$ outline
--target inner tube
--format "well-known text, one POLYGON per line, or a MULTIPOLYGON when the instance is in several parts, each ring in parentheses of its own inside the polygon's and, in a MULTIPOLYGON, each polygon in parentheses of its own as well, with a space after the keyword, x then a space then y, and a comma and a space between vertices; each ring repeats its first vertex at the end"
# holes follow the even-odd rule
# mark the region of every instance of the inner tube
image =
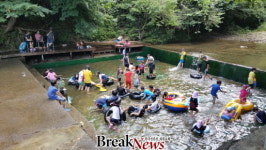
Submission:
POLYGON ((141 100, 143 96, 142 93, 143 92, 137 91, 135 92, 133 92, 129 94, 129 98, 135 100, 141 100))
POLYGON ((128 110, 128 115, 132 116, 133 117, 143 117, 145 113, 145 110, 141 110, 143 109, 139 107, 130 106, 128 110), (140 110, 141 112, 138 116, 134 115, 131 115, 131 113, 135 113, 139 112, 140 110))
POLYGON ((156 77, 156 75, 147 75, 146 78, 149 79, 155 79, 156 77))
POLYGON ((141 56, 137 56, 136 59, 138 61, 143 61, 144 59, 145 58, 141 56))
POLYGON ((196 79, 201 79, 202 77, 202 75, 200 74, 193 73, 195 74, 190 74, 190 77, 196 79))
MULTIPOLYGON (((203 133, 209 133, 210 131, 210 127, 207 125, 203 133)), ((199 131, 195 129, 192 131, 198 134, 200 134, 200 131, 199 131)), ((194 123, 192 127, 193 129, 195 125, 196 127, 196 123, 194 123)))
POLYGON ((75 86, 78 90, 79 86, 79 83, 75 81, 76 82, 68 82, 68 86, 69 85, 75 86))
POLYGON ((105 80, 103 84, 108 86, 114 84, 114 80, 110 79, 106 80, 105 80))
POLYGON ((106 101, 107 105, 107 106, 111 106, 111 103, 115 103, 113 102, 120 104, 121 102, 121 101, 120 97, 116 96, 112 96, 106 101))
POLYGON ((231 119, 232 118, 226 115, 221 115, 221 118, 227 121, 230 121, 231 119))
MULTIPOLYGON (((108 123, 107 118, 107 117, 112 116, 110 115, 114 112, 109 108, 104 114, 104 119, 106 123, 108 123)), ((120 123, 121 125, 122 121, 126 121, 126 114, 124 111, 121 115, 120 113, 120 118, 119 125, 120 123)))
POLYGON ((161 109, 161 105, 158 104, 157 109, 153 111, 149 110, 146 112, 151 113, 156 113, 161 109))
POLYGON ((122 99, 130 95, 132 93, 127 92, 129 93, 127 93, 123 95, 117 95, 122 99))

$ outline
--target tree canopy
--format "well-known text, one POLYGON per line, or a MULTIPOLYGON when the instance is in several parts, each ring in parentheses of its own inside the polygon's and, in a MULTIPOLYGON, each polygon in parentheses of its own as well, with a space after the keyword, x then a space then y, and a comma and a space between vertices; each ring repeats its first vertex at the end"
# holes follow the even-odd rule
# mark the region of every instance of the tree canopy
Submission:
POLYGON ((163 43, 177 41, 181 41, 185 39, 190 39, 195 36, 210 32, 221 32, 225 33, 238 29, 255 29, 266 20, 266 4, 265 0, 73 0, 50 0, 46 1, 32 0, 19 0, 13 1, 5 0, 0 2, 0 23, 1 27, 0 46, 7 45, 6 35, 25 34, 20 32, 28 30, 35 31, 40 30, 45 32, 52 26, 56 34, 60 35, 57 42, 72 42, 78 39, 84 39, 89 41, 102 40, 108 40, 116 38, 118 35, 122 35, 131 40, 140 40, 155 43, 163 43))

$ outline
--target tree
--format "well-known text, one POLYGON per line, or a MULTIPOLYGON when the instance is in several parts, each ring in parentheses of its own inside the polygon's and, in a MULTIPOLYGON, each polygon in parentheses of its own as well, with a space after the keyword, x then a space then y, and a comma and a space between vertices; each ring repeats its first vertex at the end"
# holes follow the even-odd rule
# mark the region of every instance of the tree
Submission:
POLYGON ((119 17, 118 15, 119 23, 121 28, 125 29, 126 34, 130 36, 135 39, 142 40, 146 35, 150 35, 158 33, 157 31, 159 30, 163 30, 165 31, 169 29, 169 27, 174 27, 180 25, 180 20, 179 22, 178 17, 176 14, 176 1, 174 0, 132 0, 134 1, 129 0, 125 0, 120 3, 118 3, 118 7, 122 13, 119 17))
POLYGON ((45 17, 46 13, 47 14, 52 12, 48 9, 41 6, 36 5, 38 4, 33 4, 25 0, 7 1, 8 0, 1 2, 0 3, 0 22, 7 22, 7 26, 5 30, 5 34, 6 33, 12 30, 16 22, 17 18, 22 17, 22 16, 26 18, 32 16, 36 16, 45 17))
POLYGON ((50 0, 50 4, 52 8, 53 12, 53 14, 59 16, 58 21, 68 22, 75 23, 71 25, 73 25, 75 33, 86 37, 91 38, 97 33, 99 25, 101 25, 102 21, 101 19, 103 15, 102 14, 99 10, 100 8, 100 3, 99 1, 91 0, 50 0))

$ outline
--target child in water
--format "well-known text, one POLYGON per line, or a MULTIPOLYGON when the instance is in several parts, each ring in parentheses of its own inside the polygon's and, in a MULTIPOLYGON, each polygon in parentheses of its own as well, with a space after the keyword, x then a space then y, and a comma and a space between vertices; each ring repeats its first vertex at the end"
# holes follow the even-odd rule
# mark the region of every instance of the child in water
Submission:
POLYGON ((134 79, 133 83, 135 88, 138 88, 139 86, 140 81, 139 76, 139 70, 135 70, 134 79))
POLYGON ((240 103, 242 104, 246 103, 247 98, 249 94, 250 87, 247 85, 243 85, 241 90, 240 91, 239 100, 240 98, 240 103))
POLYGON ((225 116, 229 117, 228 121, 229 120, 233 118, 235 118, 236 114, 235 112, 236 108, 237 107, 231 106, 233 107, 227 107, 224 111, 222 115, 226 115, 225 116))
POLYGON ((139 75, 143 74, 144 76, 145 69, 145 65, 143 61, 138 65, 138 67, 140 71, 139 75))
POLYGON ((193 116, 199 112, 197 108, 198 106, 198 92, 196 91, 194 91, 190 99, 190 109, 192 112, 192 116, 193 116), (195 110, 195 114, 194 112, 195 110))
POLYGON ((192 131, 196 130, 200 132, 199 135, 202 136, 204 135, 204 132, 208 123, 210 122, 210 119, 205 120, 207 121, 198 120, 195 126, 192 126, 194 127, 190 130, 192 131))
POLYGON ((166 100, 173 100, 173 97, 169 96, 168 93, 169 92, 164 92, 162 98, 166 100))
POLYGON ((117 77, 118 83, 120 83, 122 78, 123 71, 121 67, 119 67, 117 73, 117 77))

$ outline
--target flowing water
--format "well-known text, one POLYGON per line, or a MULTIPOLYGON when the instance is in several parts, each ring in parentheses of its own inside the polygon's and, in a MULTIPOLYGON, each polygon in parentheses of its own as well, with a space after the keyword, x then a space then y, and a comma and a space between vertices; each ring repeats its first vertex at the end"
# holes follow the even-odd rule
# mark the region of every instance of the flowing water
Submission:
MULTIPOLYGON (((73 106, 79 110, 94 126, 97 131, 97 135, 104 135, 109 138, 123 138, 126 134, 130 137, 154 137, 158 136, 163 137, 170 137, 170 140, 166 141, 167 149, 179 150, 190 149, 216 149, 228 140, 237 140, 250 133, 250 130, 259 127, 253 124, 253 113, 249 112, 241 116, 242 119, 239 119, 233 122, 226 122, 220 119, 218 115, 224 105, 231 99, 238 98, 242 84, 222 78, 216 77, 213 80, 193 79, 189 77, 190 73, 194 73, 197 71, 190 69, 181 69, 174 71, 168 71, 175 66, 156 61, 156 72, 157 76, 156 80, 148 80, 144 77, 141 77, 142 84, 148 89, 148 85, 154 85, 154 87, 161 89, 162 92, 166 91, 179 92, 184 94, 185 96, 190 97, 193 91, 199 91, 201 100, 198 107, 199 112, 193 119, 188 112, 182 113, 172 112, 163 107, 157 114, 150 114, 146 113, 143 118, 132 118, 127 116, 127 121, 118 127, 118 131, 113 131, 107 128, 107 125, 104 121, 102 112, 96 111, 94 100, 103 95, 110 95, 111 91, 116 88, 116 84, 109 87, 107 92, 100 92, 95 86, 91 90, 91 94, 87 95, 84 91, 77 91, 75 87, 71 86, 67 86, 69 96, 73 97, 73 106), (210 133, 206 134, 202 137, 192 134, 190 130, 195 120, 202 119, 204 120, 208 118, 212 119, 209 125, 211 129, 210 133), (219 98, 214 106, 212 103, 212 99, 209 93, 210 89, 209 86, 218 80, 222 80, 222 89, 228 92, 226 94, 218 93, 219 98)), ((89 64, 94 75, 92 80, 99 83, 98 79, 95 74, 97 70, 108 75, 115 77, 118 66, 122 64, 121 60, 111 60, 113 61, 108 61, 89 64)), ((62 75, 66 78, 71 76, 75 73, 78 73, 86 64, 54 68, 55 72, 62 75)), ((252 91, 253 95, 247 99, 251 101, 262 108, 266 109, 265 98, 266 95, 264 91, 257 89, 252 91)), ((143 102, 124 98, 121 105, 124 109, 133 103, 145 103, 143 102)), ((131 148, 122 148, 126 150, 131 148)), ((132 91, 137 89, 132 88, 132 91)), ((132 61, 136 64, 138 62, 132 61)))
POLYGON ((206 55, 212 59, 214 59, 226 62, 243 65, 258 68, 262 70, 266 70, 265 59, 266 61, 266 43, 261 43, 261 44, 250 42, 233 41, 223 40, 218 40, 214 39, 212 40, 208 39, 208 40, 197 42, 189 43, 167 44, 161 45, 157 45, 151 46, 160 49, 168 50, 178 52, 180 53, 182 48, 185 48, 189 55, 197 56, 198 58, 198 53, 200 50, 206 55))

